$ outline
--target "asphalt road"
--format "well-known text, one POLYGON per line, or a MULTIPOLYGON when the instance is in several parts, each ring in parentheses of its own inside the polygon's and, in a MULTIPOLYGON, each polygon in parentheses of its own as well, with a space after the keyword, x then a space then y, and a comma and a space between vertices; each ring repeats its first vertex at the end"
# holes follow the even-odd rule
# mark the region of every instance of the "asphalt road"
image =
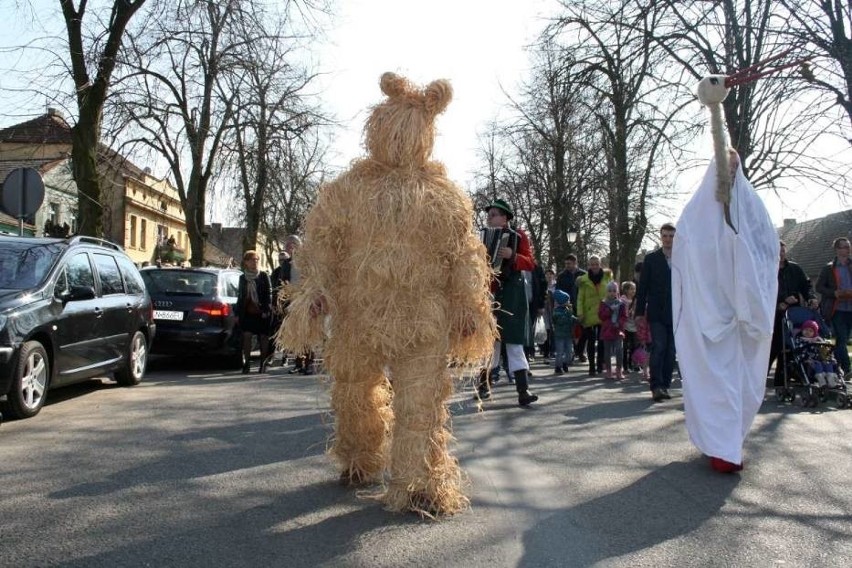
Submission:
POLYGON ((38 417, 0 426, 0 567, 73 566, 85 567, 161 566, 461 566, 468 568, 514 566, 850 566, 852 560, 852 410, 838 410, 830 402, 812 410, 780 404, 769 394, 746 445, 746 468, 741 474, 717 475, 687 440, 679 388, 670 402, 653 405, 644 386, 634 379, 617 385, 583 376, 580 366, 566 377, 554 378, 544 366, 535 367, 534 391, 543 398, 533 410, 516 408, 513 388, 502 381, 485 412, 477 412, 469 393, 458 393, 452 404, 455 450, 470 479, 471 510, 440 522, 386 512, 369 495, 342 488, 325 449, 331 431, 326 382, 320 378, 287 375, 278 367, 263 375, 222 372, 198 360, 154 360, 144 383, 128 389, 97 382, 55 391, 38 417))

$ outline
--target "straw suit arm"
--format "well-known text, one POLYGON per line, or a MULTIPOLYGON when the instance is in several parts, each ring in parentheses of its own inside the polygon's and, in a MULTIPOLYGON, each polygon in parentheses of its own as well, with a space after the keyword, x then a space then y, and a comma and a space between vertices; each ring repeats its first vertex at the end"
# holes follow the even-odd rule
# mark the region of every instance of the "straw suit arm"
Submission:
POLYGON ((279 341, 283 347, 298 352, 318 347, 324 340, 323 317, 316 317, 316 306, 321 305, 324 312, 334 302, 333 291, 339 279, 340 260, 346 252, 346 227, 341 214, 334 206, 335 195, 341 188, 336 180, 321 189, 317 201, 305 219, 305 239, 293 261, 300 276, 293 290, 292 297, 279 341))
POLYGON ((449 267, 446 280, 450 322, 450 342, 451 356, 460 361, 472 361, 487 356, 493 347, 493 342, 497 334, 495 322, 492 312, 490 291, 491 271, 485 248, 473 232, 471 223, 472 213, 466 206, 465 215, 458 220, 458 237, 447 241, 459 243, 460 247, 455 253, 448 251, 447 260, 449 267))

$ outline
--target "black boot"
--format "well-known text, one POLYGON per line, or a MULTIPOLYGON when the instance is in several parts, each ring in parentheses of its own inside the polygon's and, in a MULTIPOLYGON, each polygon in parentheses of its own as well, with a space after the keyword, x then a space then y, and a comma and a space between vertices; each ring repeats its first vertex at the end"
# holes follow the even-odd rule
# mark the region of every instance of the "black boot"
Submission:
POLYGON ((480 372, 478 380, 477 390, 479 399, 482 400, 486 400, 490 399, 491 395, 490 380, 489 381, 490 371, 491 370, 483 368, 480 372))
POLYGON ((518 402, 520 406, 528 406, 529 404, 538 400, 538 396, 529 392, 528 387, 527 369, 522 369, 514 372, 514 376, 518 398, 518 402))

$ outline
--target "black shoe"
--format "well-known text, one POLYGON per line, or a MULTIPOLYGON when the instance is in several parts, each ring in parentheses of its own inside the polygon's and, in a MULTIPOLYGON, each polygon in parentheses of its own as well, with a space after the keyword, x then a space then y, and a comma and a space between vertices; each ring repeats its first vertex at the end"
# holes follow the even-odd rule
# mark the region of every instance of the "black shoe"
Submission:
POLYGON ((518 394, 518 402, 520 406, 528 406, 529 404, 538 400, 538 396, 529 392, 528 387, 527 369, 522 369, 514 372, 514 377, 516 385, 516 389, 518 394))
POLYGON ((562 375, 564 372, 561 366, 557 366, 556 368, 555 366, 554 373, 556 375, 562 375))
POLYGON ((538 396, 533 394, 528 391, 524 391, 518 395, 518 402, 519 406, 527 406, 532 403, 537 401, 539 398, 538 396))
POLYGON ((664 399, 668 400, 672 399, 672 398, 667 389, 661 389, 662 393, 664 399))
POLYGON ((655 402, 662 402, 666 398, 664 393, 662 389, 656 389, 652 390, 652 400, 655 402))
POLYGON ((250 370, 250 362, 249 364, 248 362, 244 364, 242 368, 242 374, 249 374, 250 370))
POLYGON ((566 373, 570 372, 569 371, 569 365, 566 363, 562 365, 562 371, 566 373))

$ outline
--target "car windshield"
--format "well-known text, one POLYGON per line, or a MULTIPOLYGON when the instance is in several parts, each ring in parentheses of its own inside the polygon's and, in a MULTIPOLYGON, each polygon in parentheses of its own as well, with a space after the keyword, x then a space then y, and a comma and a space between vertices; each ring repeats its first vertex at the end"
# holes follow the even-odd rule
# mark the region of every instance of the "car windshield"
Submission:
POLYGON ((215 293, 218 278, 216 274, 198 271, 165 269, 167 270, 143 270, 141 273, 147 289, 151 296, 164 295, 209 296, 215 293))
POLYGON ((4 242, 0 250, 0 289, 10 289, 23 290, 36 287, 43 282, 59 255, 64 250, 65 245, 57 242, 45 243, 32 243, 19 241, 4 242))

